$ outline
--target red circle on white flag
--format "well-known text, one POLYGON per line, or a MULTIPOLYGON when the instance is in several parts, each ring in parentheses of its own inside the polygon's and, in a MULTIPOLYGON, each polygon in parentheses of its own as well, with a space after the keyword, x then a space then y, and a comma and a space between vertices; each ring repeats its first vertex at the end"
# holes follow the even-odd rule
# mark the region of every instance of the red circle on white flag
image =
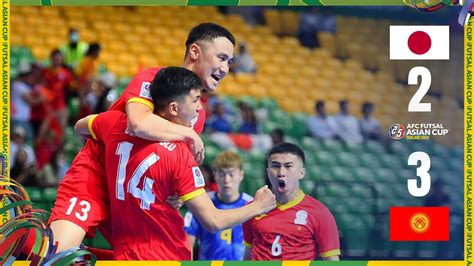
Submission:
POLYGON ((429 51, 429 50, 431 46, 431 39, 429 35, 425 32, 421 31, 416 31, 411 34, 408 39, 408 46, 411 52, 415 54, 420 55, 424 54, 429 51))

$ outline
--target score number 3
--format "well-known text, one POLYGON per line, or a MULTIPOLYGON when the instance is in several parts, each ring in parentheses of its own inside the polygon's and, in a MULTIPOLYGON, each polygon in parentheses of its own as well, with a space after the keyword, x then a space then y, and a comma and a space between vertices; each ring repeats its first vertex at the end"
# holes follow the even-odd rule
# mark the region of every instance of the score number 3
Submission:
POLYGON ((431 164, 430 158, 428 154, 424 152, 418 151, 409 155, 408 161, 408 165, 412 165, 417 166, 419 161, 422 163, 417 168, 416 174, 420 179, 420 187, 417 186, 417 179, 408 179, 407 184, 409 193, 413 196, 418 197, 422 197, 428 194, 430 190, 431 182, 431 178, 428 172, 430 168, 431 164))

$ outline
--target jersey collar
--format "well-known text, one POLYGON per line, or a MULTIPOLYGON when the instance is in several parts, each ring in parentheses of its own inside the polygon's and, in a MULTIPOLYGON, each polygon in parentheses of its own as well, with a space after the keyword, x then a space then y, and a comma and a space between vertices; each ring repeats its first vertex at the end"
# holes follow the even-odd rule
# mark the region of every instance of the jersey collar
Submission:
POLYGON ((283 211, 292 207, 293 207, 298 204, 302 201, 305 195, 303 192, 303 191, 300 190, 299 193, 299 195, 294 199, 284 204, 276 203, 279 210, 283 211))

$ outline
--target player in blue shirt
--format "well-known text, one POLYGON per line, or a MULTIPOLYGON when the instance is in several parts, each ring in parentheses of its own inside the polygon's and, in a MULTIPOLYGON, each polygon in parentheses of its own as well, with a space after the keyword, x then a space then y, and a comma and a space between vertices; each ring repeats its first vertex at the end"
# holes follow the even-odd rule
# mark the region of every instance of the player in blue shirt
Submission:
MULTIPOLYGON (((200 251, 199 260, 242 260, 245 250, 243 243, 243 236, 242 225, 212 234, 205 230, 193 216, 191 212, 187 212, 185 216, 185 229, 191 248, 193 247, 197 239, 199 239, 200 251)), ((218 192, 210 192, 208 194, 217 209, 232 209, 244 206, 253 199, 250 195, 239 191, 240 184, 244 177, 241 160, 238 154, 230 151, 226 151, 218 155, 214 161, 213 172, 215 178, 218 186, 218 192)))

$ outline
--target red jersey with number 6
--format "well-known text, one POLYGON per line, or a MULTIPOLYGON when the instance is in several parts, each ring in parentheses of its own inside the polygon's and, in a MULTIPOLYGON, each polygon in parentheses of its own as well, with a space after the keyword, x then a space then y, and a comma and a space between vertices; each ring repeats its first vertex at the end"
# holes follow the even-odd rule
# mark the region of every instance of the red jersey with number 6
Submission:
POLYGON ((249 220, 243 224, 244 238, 244 245, 252 250, 251 256, 253 260, 316 260, 320 255, 322 258, 336 256, 340 254, 340 248, 338 230, 334 219, 328 208, 317 200, 300 192, 299 196, 293 200, 283 205, 279 205, 273 210, 266 214, 261 215, 249 220))
POLYGON ((112 244, 114 248, 114 259, 123 260, 191 260, 191 253, 184 230, 184 222, 179 212, 169 206, 166 202, 167 197, 176 193, 181 196, 182 201, 186 201, 204 193, 204 179, 186 144, 182 142, 150 142, 127 134, 127 118, 124 113, 116 111, 109 111, 93 117, 89 122, 89 130, 93 138, 105 144, 105 164, 111 209, 112 232, 112 244))

